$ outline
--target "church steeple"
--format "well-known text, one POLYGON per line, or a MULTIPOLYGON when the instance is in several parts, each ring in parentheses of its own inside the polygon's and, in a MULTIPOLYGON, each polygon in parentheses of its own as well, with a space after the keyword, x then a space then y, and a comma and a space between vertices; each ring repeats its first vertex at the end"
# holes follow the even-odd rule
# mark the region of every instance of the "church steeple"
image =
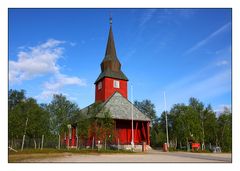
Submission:
POLYGON ((110 26, 108 39, 107 44, 105 55, 105 57, 103 61, 103 62, 107 60, 117 60, 119 62, 117 58, 116 51, 115 47, 113 34, 112 29, 112 19, 110 16, 110 26))
POLYGON ((114 40, 112 28, 112 17, 110 17, 110 26, 108 38, 106 49, 105 56, 101 64, 101 73, 95 82, 95 84, 100 80, 105 77, 115 78, 117 79, 124 80, 128 81, 128 79, 121 70, 121 64, 118 58, 117 57, 114 40))

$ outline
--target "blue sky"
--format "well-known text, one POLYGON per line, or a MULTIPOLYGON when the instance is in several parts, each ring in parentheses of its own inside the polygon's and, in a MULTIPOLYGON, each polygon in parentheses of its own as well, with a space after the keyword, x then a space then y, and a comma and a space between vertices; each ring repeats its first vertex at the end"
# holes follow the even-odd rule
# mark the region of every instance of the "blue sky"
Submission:
POLYGON ((109 28, 109 13, 113 18, 113 30, 117 54, 122 66, 122 70, 129 79, 128 90, 130 100, 130 85, 133 85, 133 92, 134 100, 150 99, 155 105, 159 116, 164 109, 163 91, 166 93, 168 111, 175 103, 188 103, 189 97, 196 97, 205 104, 211 104, 215 111, 220 111, 225 106, 231 106, 231 39, 232 20, 230 9, 9 9, 9 88, 16 89, 25 89, 28 96, 36 98, 40 104, 50 102, 53 93, 62 93, 75 102, 82 108, 94 102, 95 94, 94 83, 100 72, 100 64, 104 56, 109 28))

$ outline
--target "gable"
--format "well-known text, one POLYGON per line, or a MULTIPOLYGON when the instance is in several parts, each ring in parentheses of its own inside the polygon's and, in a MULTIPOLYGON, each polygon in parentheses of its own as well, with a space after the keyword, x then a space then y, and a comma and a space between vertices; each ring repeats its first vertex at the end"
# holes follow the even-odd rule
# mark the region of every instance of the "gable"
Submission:
MULTIPOLYGON (((111 114, 113 119, 117 119, 132 120, 132 103, 122 96, 120 93, 116 92, 105 102, 104 107, 108 110, 109 110, 111 114)), ((149 118, 144 114, 140 111, 133 105, 133 120, 146 121, 150 121, 150 118, 149 118)), ((100 113, 98 117, 102 117, 100 113)))

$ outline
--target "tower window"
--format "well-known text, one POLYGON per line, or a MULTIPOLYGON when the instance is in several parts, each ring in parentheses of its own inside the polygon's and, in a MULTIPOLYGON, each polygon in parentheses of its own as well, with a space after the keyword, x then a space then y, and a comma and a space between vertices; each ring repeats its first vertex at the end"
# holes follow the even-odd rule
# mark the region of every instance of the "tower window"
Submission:
POLYGON ((119 81, 115 80, 114 80, 113 84, 114 88, 120 88, 120 86, 119 81))
POLYGON ((102 82, 99 82, 98 85, 98 90, 102 89, 102 82))

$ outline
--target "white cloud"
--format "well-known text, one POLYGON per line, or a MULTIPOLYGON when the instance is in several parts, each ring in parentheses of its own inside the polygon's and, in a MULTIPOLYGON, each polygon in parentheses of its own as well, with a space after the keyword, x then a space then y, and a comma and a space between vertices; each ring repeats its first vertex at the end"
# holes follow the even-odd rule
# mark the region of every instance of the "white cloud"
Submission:
POLYGON ((195 97, 205 101, 206 100, 208 101, 214 98, 220 97, 226 93, 232 92, 231 91, 231 71, 230 69, 226 69, 222 71, 211 75, 210 75, 204 79, 201 78, 203 74, 207 74, 208 70, 200 74, 195 75, 196 73, 192 75, 190 75, 175 83, 168 86, 166 90, 168 94, 170 104, 173 104, 181 102, 187 102, 187 100, 191 97, 195 97))
POLYGON ((35 96, 36 99, 45 100, 49 99, 51 97, 55 94, 59 94, 59 92, 55 91, 43 90, 40 95, 35 96))
POLYGON ((228 65, 229 62, 226 60, 221 60, 223 61, 219 61, 215 64, 218 66, 228 65))
POLYGON ((50 76, 51 80, 46 81, 43 85, 43 89, 40 95, 35 96, 36 98, 41 99, 45 99, 50 97, 54 94, 60 93, 62 89, 66 86, 72 85, 79 86, 86 86, 86 81, 75 76, 69 76, 64 74, 60 72, 60 67, 57 63, 60 58, 62 57, 64 48, 60 46, 66 42, 53 39, 49 39, 49 40, 39 45, 32 47, 25 48, 21 48, 17 56, 18 57, 16 61, 12 60, 9 61, 9 78, 10 84, 14 85, 14 84, 22 82, 26 80, 31 80, 36 78, 40 76, 50 76))
POLYGON ((86 86, 86 84, 85 80, 83 80, 77 77, 72 77, 65 75, 61 74, 57 74, 54 79, 54 80, 50 82, 46 82, 44 85, 44 88, 48 90, 55 91, 56 91, 63 87, 67 85, 71 85, 86 86))
POLYGON ((192 47, 185 52, 184 55, 187 55, 193 52, 203 46, 212 39, 221 33, 227 30, 231 25, 230 21, 229 23, 226 24, 221 27, 212 33, 207 37, 204 39, 200 41, 192 47))
POLYGON ((157 22, 163 24, 161 23, 168 24, 178 24, 176 25, 180 24, 182 19, 188 19, 192 17, 196 12, 198 10, 194 9, 164 9, 160 11, 158 11, 157 20, 156 20, 157 22))
POLYGON ((142 18, 140 23, 140 27, 142 27, 149 21, 150 21, 157 9, 147 9, 145 13, 143 14, 143 18, 142 18))
POLYGON ((49 39, 48 41, 44 43, 34 47, 29 47, 26 51, 22 50, 17 54, 18 60, 16 61, 10 60, 9 63, 9 78, 10 84, 13 84, 20 83, 25 80, 29 80, 39 76, 51 73, 58 73, 59 71, 59 67, 57 64, 57 60, 61 57, 64 49, 58 46, 63 43, 65 42, 56 40, 52 39, 49 39))
MULTIPOLYGON (((157 97, 162 97, 162 92, 166 91, 168 106, 169 109, 173 104, 180 103, 187 103, 190 97, 195 97, 205 102, 210 103, 214 99, 216 99, 224 97, 231 92, 231 67, 225 63, 229 64, 229 60, 223 59, 218 62, 215 61, 209 65, 208 65, 200 70, 188 74, 178 80, 175 80, 171 83, 165 86, 164 90, 163 89, 156 93, 157 97), (220 63, 223 65, 226 65, 226 67, 219 67, 215 64, 220 63)), ((217 57, 221 59, 221 54, 218 54, 217 57)), ((162 106, 157 106, 158 109, 162 109, 162 106)), ((157 102, 160 104, 163 102, 157 102)), ((224 100, 229 100, 228 98, 224 100)))
POLYGON ((70 42, 70 46, 74 47, 75 45, 76 47, 76 43, 74 42, 70 42))
MULTIPOLYGON (((36 97, 36 98, 41 99, 45 99, 45 100, 50 98, 55 94, 59 94, 60 92, 65 95, 68 96, 68 94, 62 92, 61 90, 66 86, 74 85, 77 86, 85 86, 87 85, 85 80, 79 78, 74 76, 73 77, 62 74, 56 74, 52 80, 48 81, 43 84, 43 90, 41 94, 37 96, 36 97)), ((71 97, 71 99, 76 99, 75 97, 71 97)))
POLYGON ((218 115, 223 112, 225 107, 227 107, 231 112, 231 106, 232 108, 231 104, 221 104, 217 106, 215 110, 214 108, 214 113, 215 111, 218 115))

